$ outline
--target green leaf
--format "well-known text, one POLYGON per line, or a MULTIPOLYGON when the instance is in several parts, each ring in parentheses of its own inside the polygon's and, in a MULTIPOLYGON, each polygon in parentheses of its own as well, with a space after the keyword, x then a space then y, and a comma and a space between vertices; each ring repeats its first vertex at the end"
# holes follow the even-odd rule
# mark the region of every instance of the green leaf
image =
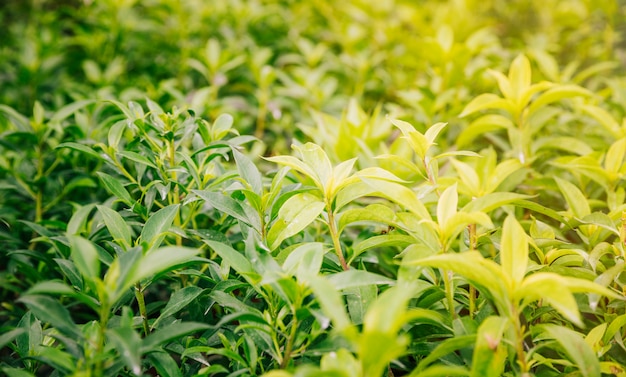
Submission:
POLYGON ((84 231, 85 224, 90 213, 95 207, 95 204, 89 204, 79 208, 72 216, 69 221, 65 232, 69 235, 76 235, 84 231))
POLYGON ((520 53, 514 60, 511 65, 508 76, 514 100, 519 100, 531 85, 531 69, 530 62, 526 56, 520 53))
POLYGON ((462 211, 467 213, 480 212, 488 213, 505 205, 517 203, 519 201, 530 198, 532 196, 509 192, 495 192, 475 199, 470 202, 462 208, 462 211))
POLYGON ((35 377, 35 375, 25 370, 16 368, 6 367, 2 367, 0 370, 4 373, 5 373, 7 377, 35 377))
POLYGON ((170 297, 165 307, 159 316, 152 325, 152 328, 157 328, 160 321, 175 314, 190 304, 206 291, 198 286, 188 286, 174 292, 170 297))
MULTIPOLYGON (((152 366, 156 369, 160 376, 177 377, 182 377, 181 371, 177 363, 168 352, 164 351, 155 351, 149 353, 146 357, 148 364, 152 366)), ((227 370, 219 370, 218 368, 217 372, 227 372, 227 370)), ((222 366, 216 365, 214 365, 220 367, 222 366)))
POLYGON ((259 195, 261 195, 263 191, 262 178, 261 174, 255 164, 246 156, 237 150, 236 148, 232 147, 232 151, 237 167, 239 174, 250 186, 253 192, 259 195))
POLYGON ((221 140, 231 131, 234 119, 230 114, 221 114, 213 123, 211 127, 211 137, 213 141, 221 140))
POLYGON ((353 251, 348 263, 350 265, 353 260, 358 256, 364 252, 370 249, 380 247, 388 247, 392 246, 403 247, 407 246, 415 242, 415 238, 406 235, 400 234, 387 234, 383 235, 370 237, 364 240, 353 246, 353 251))
POLYGON ((523 281, 519 288, 515 290, 513 297, 514 302, 522 302, 520 306, 520 310, 532 302, 541 300, 554 308, 571 322, 580 327, 583 326, 581 318, 576 301, 571 291, 567 285, 566 278, 554 273, 544 272, 539 272, 528 276, 523 281))
POLYGON ((350 321, 340 294, 328 280, 320 276, 311 275, 305 277, 304 281, 312 290, 324 313, 333 323, 336 330, 341 331, 347 330, 351 325, 351 321, 350 321))
POLYGON ((500 255, 500 260, 504 273, 511 277, 515 284, 520 284, 524 278, 528 264, 528 237, 521 226, 513 216, 508 216, 504 222, 502 233, 500 255))
POLYGON ((256 230, 260 233, 260 221, 254 210, 246 204, 238 201, 221 193, 209 191, 193 190, 193 192, 218 210, 231 216, 256 230))
POLYGON ((250 261, 242 254, 231 247, 220 242, 205 240, 203 241, 212 249, 236 271, 245 278, 252 284, 261 279, 250 261))
POLYGON ((528 109, 528 117, 541 108, 547 105, 561 100, 561 99, 578 96, 591 96, 593 93, 588 90, 576 85, 557 85, 547 90, 535 98, 528 109))
POLYGON ((441 122, 435 124, 428 128, 424 134, 430 145, 434 145, 435 144, 435 140, 439 134, 447 125, 447 123, 443 123, 441 122))
POLYGON ((325 252, 324 248, 322 243, 314 242, 308 242, 294 248, 285 259, 282 267, 285 272, 291 276, 297 276, 297 277, 313 275, 317 275, 321 268, 325 252))
POLYGON ((414 371, 409 376, 422 376, 421 371, 425 372, 434 368, 426 369, 429 365, 439 360, 449 354, 464 348, 469 348, 474 345, 476 338, 475 333, 470 335, 461 335, 446 339, 438 343, 436 347, 431 351, 424 358, 420 360, 418 365, 414 371))
POLYGON ((138 153, 130 151, 119 151, 116 153, 125 158, 140 164, 143 165, 154 168, 154 169, 158 169, 158 167, 151 161, 146 157, 138 153))
POLYGON ((403 261, 403 265, 411 266, 412 265, 435 267, 452 271, 464 277, 474 284, 480 292, 495 302, 501 314, 506 314, 510 312, 509 302, 509 298, 512 292, 512 284, 511 279, 508 275, 504 274, 500 266, 493 261, 485 259, 478 251, 469 251, 459 254, 443 254, 430 256, 425 258, 407 261, 403 261))
POLYGON ((502 375, 507 357, 507 344, 503 340, 503 335, 510 323, 509 318, 492 316, 485 319, 478 329, 472 362, 471 377, 498 377, 502 375))
POLYGON ((338 290, 340 290, 370 285, 395 285, 395 280, 388 278, 384 276, 367 271, 361 270, 349 270, 340 272, 331 275, 326 279, 338 290))
POLYGON ((149 352, 158 351, 161 346, 184 336, 197 332, 211 328, 211 326, 207 324, 194 322, 175 322, 167 326, 156 330, 147 337, 143 339, 140 349, 140 353, 144 354, 149 352))
POLYGON ((198 249, 194 249, 186 247, 169 246, 167 247, 159 248, 144 256, 137 267, 134 275, 130 277, 133 281, 132 285, 139 281, 173 269, 180 265, 194 260, 194 257, 201 251, 198 249))
POLYGON ((74 150, 84 153, 93 157, 97 159, 98 160, 103 160, 103 157, 95 151, 92 148, 85 145, 73 142, 67 142, 59 144, 56 148, 56 149, 65 148, 73 149, 74 150))
POLYGON ((445 228, 449 220, 453 215, 457 213, 458 200, 457 185, 456 183, 445 189, 438 201, 437 210, 437 222, 441 228, 445 228))
POLYGON ((360 287, 348 288, 343 291, 344 296, 345 294, 349 314, 352 321, 355 325, 359 325, 363 323, 363 319, 366 312, 371 303, 376 299, 378 292, 376 285, 361 285, 360 287))
POLYGON ((66 105, 58 110, 52 117, 49 121, 52 123, 59 122, 65 119, 77 111, 87 106, 96 102, 95 100, 79 100, 66 105))
POLYGON ((470 376, 470 372, 466 368, 459 366, 435 365, 418 372, 414 372, 409 375, 409 377, 440 377, 444 376, 448 377, 457 376, 470 376))
POLYGON ((512 121, 508 118, 502 115, 496 114, 486 114, 473 121, 464 129, 460 133, 456 140, 456 144, 458 148, 462 148, 472 144, 473 141, 479 136, 485 133, 502 129, 508 129, 513 127, 512 121))
POLYGON ((581 219, 592 212, 586 198, 580 190, 573 184, 567 181, 557 177, 554 178, 568 205, 571 210, 576 217, 581 219))
POLYGON ((470 114, 480 111, 490 109, 500 109, 507 110, 511 113, 511 104, 504 99, 494 94, 489 93, 485 93, 478 96, 468 103, 462 112, 458 117, 464 117, 470 114))
POLYGON ((323 183, 319 179, 317 174, 311 167, 300 160, 294 157, 290 156, 275 156, 264 158, 267 160, 279 164, 287 166, 303 174, 313 180, 318 188, 324 192, 323 186, 324 187, 323 183))
POLYGON ((613 137, 617 138, 621 138, 626 136, 626 131, 620 127, 618 123, 609 112, 599 106, 583 104, 576 106, 592 117, 598 121, 613 137))
POLYGON ((8 344, 20 335, 26 332, 27 331, 23 328, 16 328, 6 332, 1 335, 0 336, 0 349, 2 349, 8 344))
POLYGON ((95 247, 90 241, 79 236, 68 236, 71 248, 71 257, 75 265, 84 278, 93 281, 100 278, 100 262, 98 253, 95 247))
POLYGON ((119 328, 107 329, 106 333, 112 344, 119 353, 121 358, 132 373, 136 376, 141 376, 142 372, 141 363, 141 345, 142 341, 138 334, 130 327, 117 327, 119 328))
POLYGON ((308 142, 302 146, 294 145, 292 148, 300 153, 303 162, 311 167, 312 171, 314 171, 325 192, 327 191, 333 172, 333 167, 327 155, 320 146, 310 142, 308 142))
POLYGON ((397 119, 390 119, 390 122, 401 130, 403 136, 409 143, 409 144, 418 157, 423 160, 425 158, 429 148, 431 147, 432 143, 427 137, 416 130, 410 123, 397 119))
POLYGON ((166 233, 170 228, 178 212, 180 206, 176 204, 174 205, 170 205, 162 208, 148 218, 141 232, 141 241, 146 243, 148 245, 148 249, 159 247, 166 233))
POLYGON ((298 233, 304 229, 318 217, 324 209, 325 205, 317 196, 307 193, 299 193, 288 199, 279 210, 277 219, 270 229, 267 235, 268 246, 272 250, 276 249, 284 240, 298 233))
POLYGON ((341 214, 338 224, 338 232, 341 234, 346 226, 361 222, 373 222, 396 226, 397 223, 395 213, 388 205, 378 204, 373 204, 363 208, 355 208, 347 210, 341 214))
POLYGON ((129 193, 119 181, 106 173, 98 172, 96 173, 102 182, 107 191, 119 199, 125 204, 129 207, 133 207, 133 200, 129 193))
POLYGON ((418 199, 418 195, 408 188, 397 183, 383 180, 364 178, 364 182, 372 189, 367 195, 373 195, 385 198, 409 210, 422 219, 431 219, 430 214, 422 202, 418 199))
POLYGON ((537 330, 541 331, 542 336, 547 338, 556 340, 563 349, 569 360, 577 366, 580 372, 583 377, 600 377, 601 375, 599 360, 589 345, 584 340, 580 334, 566 327, 549 324, 542 324, 537 326, 537 330))
POLYGON ((604 166, 607 171, 611 174, 618 175, 624 163, 624 158, 626 154, 626 136, 611 145, 605 156, 604 162, 604 166))
POLYGON ((102 216, 108 230, 113 238, 113 241, 121 245, 126 249, 131 248, 131 237, 130 228, 119 213, 105 206, 97 205, 96 207, 102 216))
POLYGON ((51 325, 67 336, 76 339, 82 339, 82 333, 77 325, 73 322, 69 311, 56 300, 49 297, 37 295, 27 295, 19 298, 18 301, 24 303, 34 314, 38 319, 51 325))

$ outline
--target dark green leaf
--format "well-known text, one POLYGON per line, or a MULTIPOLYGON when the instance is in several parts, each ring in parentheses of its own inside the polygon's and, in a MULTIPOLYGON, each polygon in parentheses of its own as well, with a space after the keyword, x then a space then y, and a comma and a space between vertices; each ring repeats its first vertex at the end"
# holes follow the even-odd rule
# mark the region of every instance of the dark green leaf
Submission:
POLYGON ((23 303, 42 321, 50 324, 66 335, 78 339, 82 338, 82 333, 77 325, 73 322, 69 311, 56 300, 45 296, 37 295, 27 295, 19 298, 18 301, 23 303))

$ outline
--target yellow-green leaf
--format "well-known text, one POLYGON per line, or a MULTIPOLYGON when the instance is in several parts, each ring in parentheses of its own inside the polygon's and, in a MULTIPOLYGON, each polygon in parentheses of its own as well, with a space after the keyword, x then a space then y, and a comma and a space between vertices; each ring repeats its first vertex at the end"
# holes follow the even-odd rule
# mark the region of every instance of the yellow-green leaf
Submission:
POLYGON ((504 273, 511 277, 514 283, 519 284, 525 276, 528 263, 528 238, 522 227, 512 215, 505 219, 502 234, 500 254, 500 260, 504 273))

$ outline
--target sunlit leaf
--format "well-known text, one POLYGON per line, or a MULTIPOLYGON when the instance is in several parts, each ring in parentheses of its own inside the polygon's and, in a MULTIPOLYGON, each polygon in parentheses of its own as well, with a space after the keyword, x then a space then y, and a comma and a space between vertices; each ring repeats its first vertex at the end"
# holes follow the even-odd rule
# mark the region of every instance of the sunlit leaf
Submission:
POLYGON ((288 199, 283 205, 279 211, 277 220, 271 227, 267 235, 268 245, 272 250, 276 249, 284 240, 300 232, 318 217, 324 209, 325 205, 317 196, 307 193, 299 193, 288 199))
POLYGON ((589 345, 584 340, 580 334, 568 328, 551 324, 543 324, 536 327, 541 331, 543 336, 556 340, 563 349, 569 360, 577 366, 582 376, 587 377, 601 377, 600 364, 598 359, 589 345))

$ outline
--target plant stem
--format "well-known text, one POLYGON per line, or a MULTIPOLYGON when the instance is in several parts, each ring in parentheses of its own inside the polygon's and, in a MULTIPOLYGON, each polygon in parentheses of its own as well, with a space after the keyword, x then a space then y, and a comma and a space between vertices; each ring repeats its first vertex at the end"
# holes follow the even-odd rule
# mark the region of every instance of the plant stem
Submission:
POLYGON ((297 319, 294 314, 293 320, 291 325, 291 329, 287 343, 285 347, 284 355, 280 365, 280 369, 284 369, 287 367, 292 355, 293 347, 297 333, 297 329, 298 325, 297 319))
MULTIPOLYGON (((475 304, 476 296, 476 289, 470 282, 469 291, 469 315, 472 320, 474 317, 474 313, 476 309, 476 302, 475 304)), ((477 250, 477 243, 476 224, 471 224, 468 226, 469 236, 469 246, 470 250, 477 250)))
POLYGON ((444 287, 446 295, 447 303, 450 315, 452 319, 456 319, 456 314, 454 302, 454 288, 452 280, 453 272, 448 270, 442 270, 442 272, 444 283, 444 287))
MULTIPOLYGON (((179 188, 177 180, 177 173, 175 169, 176 165, 176 151, 175 144, 174 140, 171 140, 168 145, 171 174, 171 181, 174 185, 173 190, 172 204, 180 204, 180 195, 179 188)), ((180 228, 181 224, 180 210, 178 210, 174 219, 174 223, 176 227, 180 228)), ((182 246, 182 240, 181 236, 177 234, 175 237, 175 241, 177 246, 182 246)))
POLYGON ((143 293, 143 289, 141 283, 137 282, 135 286, 135 294, 143 324, 143 328, 145 336, 148 336, 150 332, 148 321, 147 313, 143 293))
POLYGON ((104 349, 106 333, 106 328, 108 324, 109 314, 109 307, 104 301, 100 308, 100 316, 98 336, 96 347, 94 354, 95 359, 94 372, 93 377, 102 377, 104 374, 104 349))
POLYGON ((327 207, 328 221, 330 233, 333 242, 333 246, 337 255, 343 270, 346 271, 350 268, 349 267, 346 262, 343 254, 339 238, 339 236, 334 217, 334 214, 329 203, 327 203, 327 207))
POLYGON ((526 355, 524 349, 524 329, 520 321, 520 317, 517 308, 512 304, 512 318, 514 323, 516 340, 515 345, 517 355, 518 363, 520 367, 522 376, 529 376, 530 368, 526 360, 526 355))

